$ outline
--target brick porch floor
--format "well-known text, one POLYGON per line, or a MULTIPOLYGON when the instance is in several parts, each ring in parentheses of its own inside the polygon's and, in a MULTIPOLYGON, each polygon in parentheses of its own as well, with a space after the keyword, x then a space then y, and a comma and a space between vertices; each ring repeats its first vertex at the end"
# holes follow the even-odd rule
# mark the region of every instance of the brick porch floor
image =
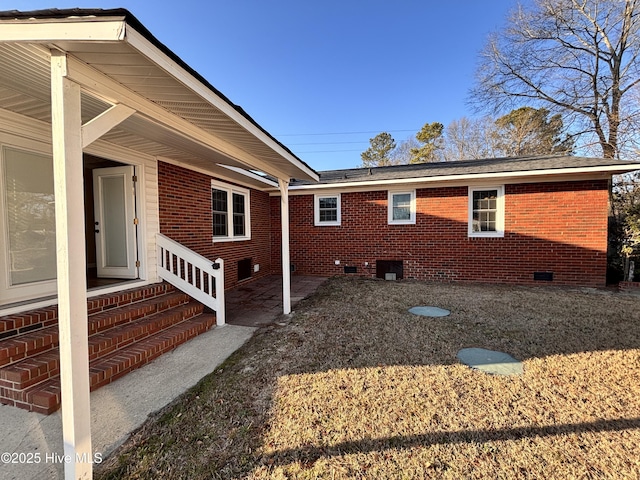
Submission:
MULTIPOLYGON (((236 325, 257 327, 270 324, 283 313, 282 294, 282 277, 277 275, 269 275, 248 283, 240 285, 226 293, 226 322, 232 325, 236 325)), ((315 292, 318 287, 328 279, 324 277, 306 276, 291 276, 291 300, 293 309, 298 302, 315 292)))

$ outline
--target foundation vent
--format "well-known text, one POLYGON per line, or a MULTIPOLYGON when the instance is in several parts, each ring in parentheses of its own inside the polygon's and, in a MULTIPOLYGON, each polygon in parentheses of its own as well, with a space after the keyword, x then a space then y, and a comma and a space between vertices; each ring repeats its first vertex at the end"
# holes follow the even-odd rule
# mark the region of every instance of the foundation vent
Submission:
POLYGON ((535 282, 536 281, 553 281, 553 272, 534 272, 533 277, 535 282))
POLYGON ((395 279, 399 280, 403 278, 403 260, 376 260, 376 277, 378 278, 387 279, 387 274, 395 274, 395 279))
POLYGON ((252 274, 252 258, 246 258, 238 261, 238 281, 250 278, 252 274))

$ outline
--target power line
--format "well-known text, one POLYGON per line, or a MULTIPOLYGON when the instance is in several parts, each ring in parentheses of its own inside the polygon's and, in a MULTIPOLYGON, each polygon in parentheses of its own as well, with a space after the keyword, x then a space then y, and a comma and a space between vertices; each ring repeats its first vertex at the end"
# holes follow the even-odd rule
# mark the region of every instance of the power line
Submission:
POLYGON ((302 143, 287 143, 287 146, 291 146, 312 145, 330 145, 351 144, 364 144, 368 143, 368 140, 364 140, 362 141, 358 141, 336 142, 324 142, 302 143))
MULTIPOLYGON (((365 140, 359 141, 338 141, 334 142, 330 141, 317 142, 287 143, 289 147, 322 145, 326 146, 355 144, 363 145, 363 148, 359 149, 316 150, 308 151, 298 151, 295 148, 297 154, 337 153, 348 152, 361 152, 365 149, 369 142, 369 139, 365 140)), ((284 134, 274 135, 277 137, 283 137, 287 136, 292 137, 315 136, 351 135, 370 134, 374 133, 378 134, 382 131, 359 131, 357 132, 344 132, 322 133, 300 133, 284 134)), ((400 130, 387 130, 386 133, 411 132, 415 133, 418 130, 410 129, 402 129, 400 130)))
POLYGON ((348 132, 319 133, 303 133, 281 134, 274 134, 275 137, 296 136, 318 136, 341 135, 349 135, 362 134, 381 133, 386 131, 387 133, 400 132, 416 132, 420 129, 407 129, 403 130, 388 130, 370 131, 348 132))
POLYGON ((304 151, 306 152, 299 151, 294 152, 297 154, 307 154, 324 153, 328 153, 349 152, 362 152, 362 150, 360 149, 356 149, 352 150, 334 150, 314 151, 304 151))

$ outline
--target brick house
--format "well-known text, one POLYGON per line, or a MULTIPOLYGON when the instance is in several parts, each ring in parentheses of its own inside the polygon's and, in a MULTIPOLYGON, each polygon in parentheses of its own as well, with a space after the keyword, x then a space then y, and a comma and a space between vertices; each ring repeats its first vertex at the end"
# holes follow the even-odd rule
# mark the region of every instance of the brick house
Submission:
MULTIPOLYGON (((290 185, 291 261, 294 272, 310 275, 357 275, 428 280, 493 282, 521 284, 552 284, 603 287, 606 283, 608 206, 611 175, 637 166, 614 160, 555 156, 493 159, 458 162, 356 169, 320 172, 320 182, 294 181, 290 185)), ((276 219, 279 214, 275 194, 272 214, 276 219)), ((274 227, 272 234, 274 245, 278 243, 279 233, 274 227)))
MULTIPOLYGON (((613 160, 564 157, 490 160, 445 164, 316 172, 169 50, 126 10, 74 9, 0 13, 0 290, 0 402, 48 414, 62 406, 66 455, 91 454, 89 423, 89 393, 216 324, 224 324, 224 290, 271 273, 282 273, 284 313, 290 313, 290 274, 331 275, 338 274, 406 278, 602 286, 605 276, 608 193, 611 175, 636 170, 637 164, 613 160), (205 314, 203 303, 216 314, 205 314)), ((91 465, 66 464, 69 478, 84 475, 91 465)))

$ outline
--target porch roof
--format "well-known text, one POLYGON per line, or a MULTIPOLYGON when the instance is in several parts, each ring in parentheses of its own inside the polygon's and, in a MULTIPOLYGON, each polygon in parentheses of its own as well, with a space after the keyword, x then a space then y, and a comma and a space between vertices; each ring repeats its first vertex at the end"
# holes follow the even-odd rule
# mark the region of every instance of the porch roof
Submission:
MULTIPOLYGON (((68 77, 82 86, 82 111, 83 123, 95 118, 113 106, 121 104, 134 109, 135 113, 102 136, 86 151, 104 154, 111 147, 121 148, 214 173, 223 165, 250 170, 257 170, 281 179, 300 178, 312 181, 318 180, 316 172, 264 129, 241 108, 233 103, 153 36, 131 13, 123 9, 54 9, 23 12, 15 11, 0 12, 0 109, 15 115, 17 119, 27 117, 45 125, 51 123, 50 60, 52 49, 67 53, 69 68, 68 77)), ((261 188, 265 184, 244 175, 241 180, 261 188)))

